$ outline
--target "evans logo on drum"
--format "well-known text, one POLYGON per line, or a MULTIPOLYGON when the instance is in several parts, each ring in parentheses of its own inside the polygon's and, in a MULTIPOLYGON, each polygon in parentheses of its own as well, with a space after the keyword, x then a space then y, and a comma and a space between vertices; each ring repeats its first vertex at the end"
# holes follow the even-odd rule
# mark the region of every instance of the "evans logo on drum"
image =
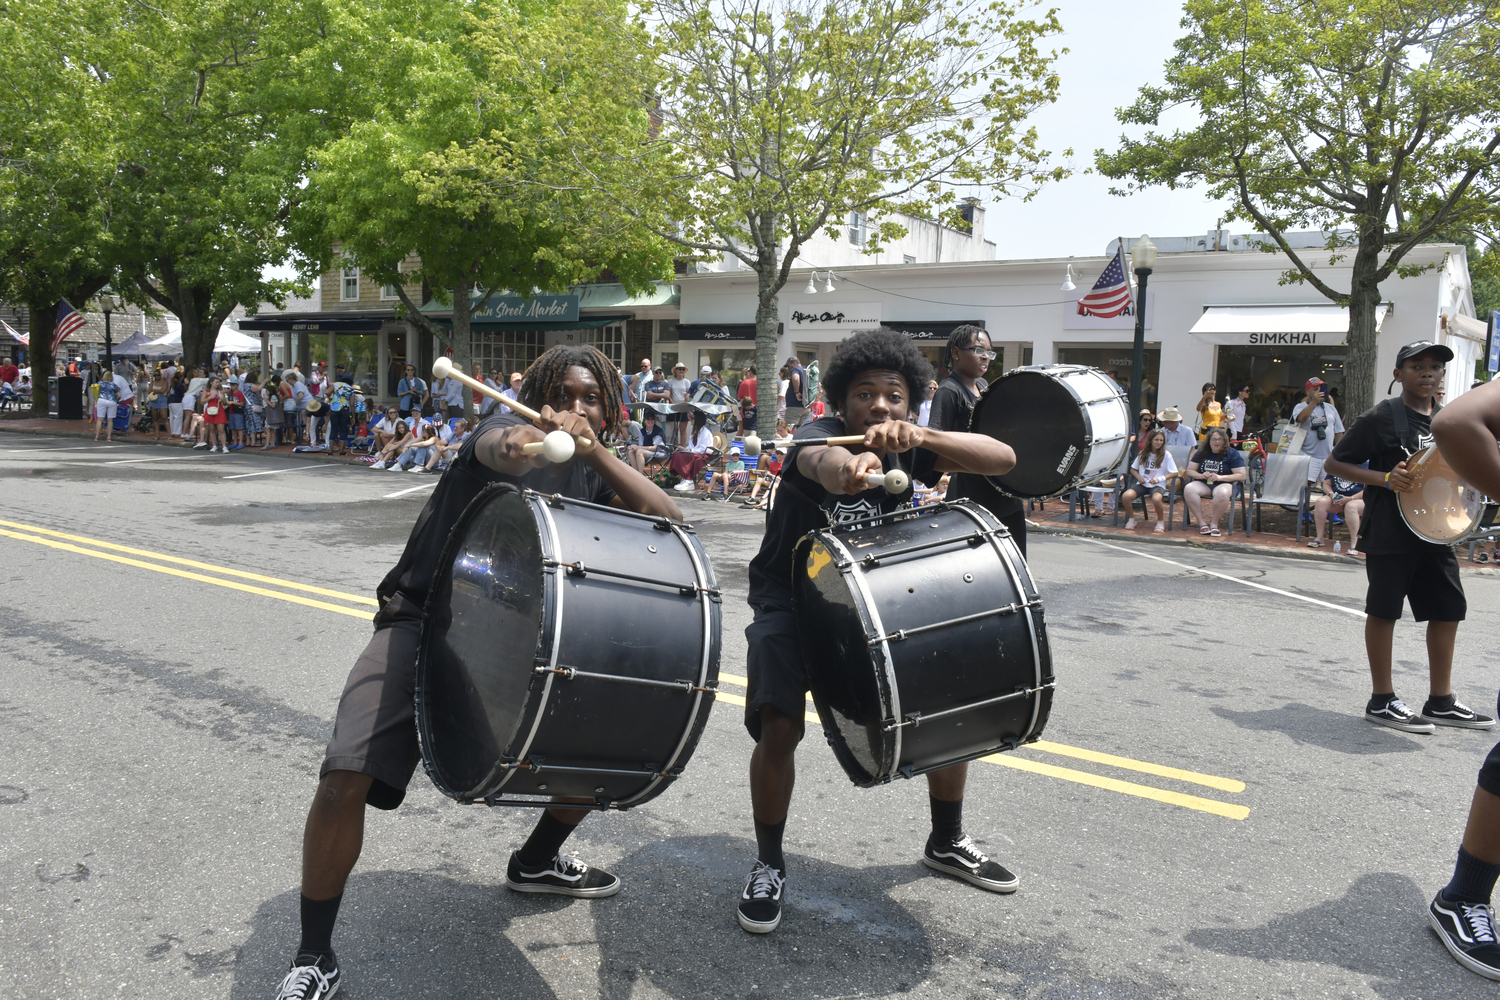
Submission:
POLYGON ((1078 453, 1079 449, 1076 445, 1070 445, 1066 451, 1061 461, 1058 465, 1055 471, 1059 474, 1065 474, 1068 470, 1073 460, 1078 453))

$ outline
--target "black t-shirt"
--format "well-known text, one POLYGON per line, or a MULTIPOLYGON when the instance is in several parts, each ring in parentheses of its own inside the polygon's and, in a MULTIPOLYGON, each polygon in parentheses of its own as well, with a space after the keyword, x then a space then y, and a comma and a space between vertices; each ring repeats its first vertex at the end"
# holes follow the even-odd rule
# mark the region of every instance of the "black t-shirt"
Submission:
POLYGON ((441 550, 451 529, 468 504, 487 486, 493 483, 510 483, 544 493, 552 493, 599 504, 609 504, 617 494, 595 470, 578 460, 532 470, 520 477, 504 475, 483 465, 474 454, 476 442, 489 430, 529 422, 518 414, 508 413, 482 419, 466 439, 416 521, 400 560, 379 584, 376 595, 383 601, 398 591, 421 606, 440 562, 441 550))
POLYGON ((1223 455, 1217 455, 1211 452, 1204 453, 1201 458, 1195 454, 1191 460, 1198 462, 1198 472, 1204 475, 1211 473, 1220 476, 1232 474, 1245 464, 1242 456, 1238 450, 1231 448, 1223 455))
MULTIPOLYGON (((1433 443, 1430 427, 1431 416, 1406 407, 1399 399, 1380 402, 1358 418, 1334 447, 1331 457, 1357 466, 1368 461, 1369 469, 1384 474, 1415 453, 1433 443), (1403 406, 1408 426, 1404 450, 1395 425, 1393 406, 1403 406)), ((1367 555, 1427 552, 1440 547, 1422 539, 1410 530, 1400 516, 1394 492, 1383 486, 1369 486, 1364 489, 1365 510, 1361 522, 1359 549, 1367 555)))
MULTIPOLYGON (((819 483, 802 474, 796 464, 801 448, 794 443, 783 463, 781 481, 767 523, 760 550, 749 565, 749 604, 790 608, 792 604, 792 548, 807 532, 891 512, 912 499, 912 488, 900 496, 892 496, 879 487, 852 495, 830 494, 819 483)), ((840 436, 848 433, 841 418, 832 415, 806 423, 795 432, 794 439, 840 436)), ((926 450, 920 449, 903 453, 886 453, 883 466, 886 471, 899 468, 913 475, 914 459, 926 450)))
MULTIPOLYGON (((950 376, 941 383, 935 393, 930 407, 928 426, 941 431, 969 432, 974 407, 979 397, 973 393, 959 380, 950 376)), ((946 495, 948 499, 969 498, 999 517, 1006 517, 1025 510, 1023 501, 1005 495, 995 488, 986 477, 967 473, 952 473, 946 495)), ((936 482, 940 476, 932 475, 937 455, 924 449, 919 454, 926 460, 917 466, 924 482, 936 482)), ((981 395, 988 389, 987 381, 981 378, 976 381, 981 395)))

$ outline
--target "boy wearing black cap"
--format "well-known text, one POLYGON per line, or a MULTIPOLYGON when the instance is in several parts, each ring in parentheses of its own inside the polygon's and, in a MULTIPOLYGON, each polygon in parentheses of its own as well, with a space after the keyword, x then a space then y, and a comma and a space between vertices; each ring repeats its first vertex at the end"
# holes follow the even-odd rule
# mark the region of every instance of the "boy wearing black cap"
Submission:
POLYGON ((1466 601, 1460 581, 1456 557, 1451 546, 1430 543, 1413 533, 1401 518, 1394 493, 1410 491, 1415 483, 1407 469, 1407 459, 1432 443, 1431 419, 1440 407, 1432 400, 1454 355, 1448 347, 1421 340, 1399 350, 1392 384, 1401 383, 1401 396, 1379 402, 1354 422, 1325 463, 1325 473, 1365 485, 1366 508, 1357 548, 1365 555, 1367 582, 1365 641, 1374 689, 1365 713, 1366 720, 1407 732, 1434 733, 1436 725, 1481 729, 1493 728, 1496 720, 1476 713, 1454 699, 1450 682, 1457 626, 1466 616, 1466 601), (1408 601, 1415 620, 1426 621, 1431 693, 1419 716, 1395 695, 1392 677, 1392 647, 1395 624, 1408 601))

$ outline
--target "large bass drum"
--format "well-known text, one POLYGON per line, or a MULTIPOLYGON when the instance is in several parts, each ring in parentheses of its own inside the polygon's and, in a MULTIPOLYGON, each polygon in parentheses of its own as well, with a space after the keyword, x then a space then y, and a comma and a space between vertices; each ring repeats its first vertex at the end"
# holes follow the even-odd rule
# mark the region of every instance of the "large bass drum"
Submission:
POLYGON ((630 808, 659 795, 682 772, 694 750, 713 704, 721 647, 721 602, 708 558, 697 536, 682 523, 496 484, 471 502, 449 535, 428 600, 419 656, 416 688, 418 733, 425 770, 438 789, 461 802, 535 806, 553 796, 583 797, 597 808, 630 808))
POLYGON ((962 501, 891 514, 807 534, 794 551, 794 604, 801 648, 825 736, 854 784, 865 787, 920 774, 1039 739, 1050 710, 1054 681, 1041 604, 1025 562, 1005 526, 981 506, 962 501))
POLYGON ((1062 496, 1128 465, 1126 459, 1131 428, 1128 399, 1124 390, 1111 378, 1094 368, 1070 364, 1014 368, 992 383, 975 405, 970 430, 1003 441, 1015 451, 1017 462, 1009 474, 986 477, 1003 494, 1020 499, 1043 500, 1062 496))

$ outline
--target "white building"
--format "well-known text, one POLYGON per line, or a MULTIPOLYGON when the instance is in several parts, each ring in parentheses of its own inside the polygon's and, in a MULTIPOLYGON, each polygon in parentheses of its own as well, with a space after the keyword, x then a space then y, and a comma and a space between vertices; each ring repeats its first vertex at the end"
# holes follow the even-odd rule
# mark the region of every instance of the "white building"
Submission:
MULTIPOLYGON (((1134 317, 1099 318, 1078 314, 1077 299, 1086 294, 1113 255, 1113 242, 1108 255, 1086 258, 832 265, 833 292, 825 292, 825 264, 819 261, 815 295, 806 293, 809 270, 796 271, 778 298, 783 327, 777 358, 818 359, 825 368, 838 341, 853 331, 883 324, 908 332, 938 365, 943 344, 955 324, 971 321, 987 328, 1000 356, 998 370, 1029 364, 1078 363, 1115 371, 1124 385, 1130 381, 1134 317), (1077 287, 1060 291, 1069 264, 1077 287)), ((1348 313, 1307 286, 1278 284, 1290 265, 1285 255, 1261 253, 1254 237, 1218 233, 1202 237, 1154 239, 1162 251, 1147 285, 1145 370, 1149 402, 1192 409, 1205 382, 1215 382, 1222 394, 1233 385, 1253 383, 1257 399, 1285 401, 1314 373, 1341 388, 1348 313)), ((1464 247, 1450 243, 1419 246, 1405 259, 1431 268, 1417 277, 1384 281, 1378 372, 1390 371, 1400 345, 1425 339, 1449 344, 1458 358, 1449 368, 1448 399, 1467 389, 1485 346, 1484 326, 1476 321, 1464 247)), ((682 275, 676 354, 694 369, 708 363, 732 378, 754 353, 755 276, 744 270, 682 275)), ((1325 252, 1316 267, 1334 287, 1349 287, 1348 264, 1327 266, 1325 252)), ((1321 245, 1318 234, 1299 234, 1300 245, 1321 245)), ((1385 379, 1376 386, 1376 399, 1386 395, 1385 379)))

